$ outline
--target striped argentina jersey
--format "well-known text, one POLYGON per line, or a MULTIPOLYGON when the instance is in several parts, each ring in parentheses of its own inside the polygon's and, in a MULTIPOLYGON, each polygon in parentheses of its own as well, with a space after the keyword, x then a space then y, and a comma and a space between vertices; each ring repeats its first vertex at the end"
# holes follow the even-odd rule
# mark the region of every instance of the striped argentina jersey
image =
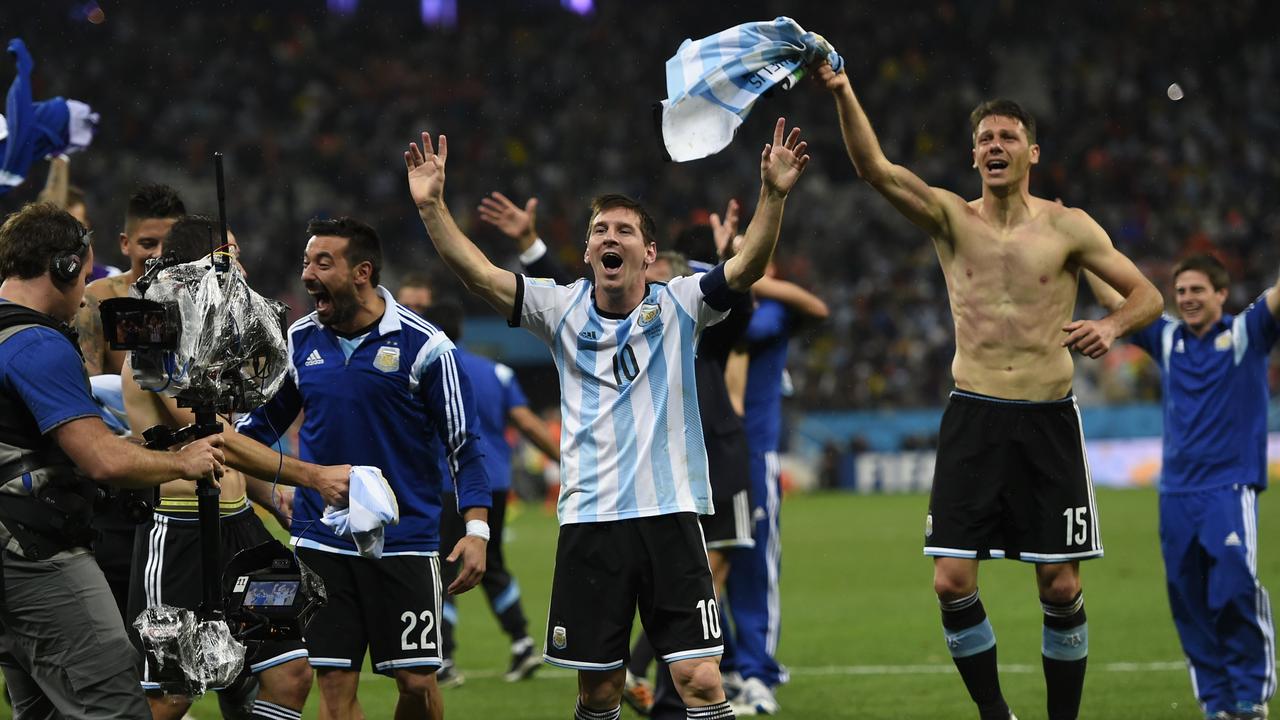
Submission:
POLYGON ((557 513, 561 524, 608 521, 681 512, 713 513, 694 371, 695 348, 702 329, 724 317, 733 299, 721 266, 711 272, 673 279, 669 284, 649 283, 643 301, 623 318, 600 312, 593 301, 593 284, 585 278, 565 287, 548 280, 517 275, 517 292, 511 325, 526 327, 550 346, 561 385, 561 489, 557 513))
MULTIPOLYGON (((395 494, 400 512, 400 523, 386 528, 384 556, 435 554, 438 549, 442 486, 442 456, 456 479, 458 509, 491 506, 491 494, 474 425, 475 409, 468 377, 456 361, 453 344, 444 333, 398 303, 381 285, 377 290, 387 307, 376 327, 358 339, 341 338, 313 313, 291 325, 288 335, 289 373, 281 388, 269 402, 238 420, 235 430, 270 446, 286 431, 300 412, 304 415, 299 434, 298 458, 318 464, 372 465, 380 468, 395 494)), ((299 486, 295 494, 290 532, 296 546, 356 556, 357 548, 349 538, 337 536, 319 520, 326 505, 317 491, 299 486)))

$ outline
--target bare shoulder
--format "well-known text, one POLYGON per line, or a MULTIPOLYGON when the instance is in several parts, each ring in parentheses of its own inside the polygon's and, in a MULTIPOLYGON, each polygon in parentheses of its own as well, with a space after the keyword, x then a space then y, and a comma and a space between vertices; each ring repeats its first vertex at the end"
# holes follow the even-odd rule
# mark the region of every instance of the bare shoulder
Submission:
POLYGON ((85 292, 88 299, 92 298, 100 301, 108 299, 127 296, 129 283, 128 276, 123 274, 99 279, 87 285, 85 292))
POLYGON ((1042 198, 1032 198, 1037 210, 1052 227, 1067 235, 1077 238, 1085 238, 1100 230, 1100 227, 1087 212, 1082 209, 1066 206, 1060 202, 1047 200, 1042 198))

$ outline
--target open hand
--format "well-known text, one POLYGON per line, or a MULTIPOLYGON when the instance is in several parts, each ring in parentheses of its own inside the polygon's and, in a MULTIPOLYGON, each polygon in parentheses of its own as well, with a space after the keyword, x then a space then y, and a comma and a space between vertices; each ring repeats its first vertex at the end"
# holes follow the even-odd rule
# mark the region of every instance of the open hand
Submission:
POLYGON ((730 199, 726 208, 723 220, 718 214, 712 213, 709 218, 718 258, 725 259, 728 255, 728 250, 734 237, 738 234, 739 216, 740 205, 736 199, 730 199))
POLYGON ((496 227, 504 234, 520 242, 522 252, 536 241, 537 237, 535 226, 538 200, 534 197, 528 200, 523 210, 503 194, 495 191, 488 197, 482 199, 478 210, 482 220, 496 227))
POLYGON ((445 178, 445 167, 447 156, 447 140, 445 135, 439 135, 439 153, 434 150, 429 133, 422 132, 422 149, 415 143, 409 143, 409 150, 404 153, 410 192, 415 204, 420 207, 430 203, 438 202, 442 197, 445 178))
POLYGON ((447 558, 448 562, 458 562, 456 578, 447 589, 448 594, 453 595, 464 593, 477 585, 483 577, 486 567, 487 541, 480 537, 468 535, 459 540, 452 552, 447 558))
POLYGON ((1061 345, 1069 349, 1073 349, 1090 358, 1097 359, 1108 352, 1116 336, 1112 324, 1104 320, 1077 320, 1069 323, 1061 329, 1068 334, 1066 338, 1061 345))
POLYGON ((793 128, 790 133, 786 133, 785 118, 779 118, 774 129, 773 143, 764 145, 761 157, 761 177, 764 187, 773 193, 784 196, 791 191, 811 158, 806 154, 807 142, 800 141, 800 128, 793 128))

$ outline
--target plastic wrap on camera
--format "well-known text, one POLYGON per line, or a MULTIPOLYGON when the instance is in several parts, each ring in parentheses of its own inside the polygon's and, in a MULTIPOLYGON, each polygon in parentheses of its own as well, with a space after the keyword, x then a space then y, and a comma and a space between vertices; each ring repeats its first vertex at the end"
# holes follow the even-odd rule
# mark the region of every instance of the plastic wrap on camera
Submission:
MULTIPOLYGON (((177 265, 160 271, 147 289, 145 299, 177 306, 181 327, 176 351, 138 350, 131 353, 135 380, 145 389, 244 413, 270 400, 283 382, 287 368, 287 349, 282 322, 285 305, 263 297, 250 289, 242 272, 233 262, 227 271, 214 272, 208 257, 199 261, 177 265)), ((130 289, 131 296, 138 297, 136 288, 130 289)))
POLYGON ((192 611, 165 605, 159 605, 146 608, 134 622, 144 647, 156 663, 156 670, 162 677, 180 674, 182 678, 180 685, 184 694, 199 695, 209 689, 225 687, 234 682, 244 666, 245 646, 234 639, 227 624, 222 621, 200 621, 192 611))
POLYGON ((173 667, 181 668, 181 638, 192 631, 197 622, 194 613, 190 610, 164 605, 147 607, 135 620, 133 624, 140 636, 143 646, 152 656, 157 665, 157 670, 163 671, 173 667))
POLYGON ((233 683, 243 668, 246 647, 232 637, 230 629, 225 621, 211 621, 197 622, 192 631, 180 639, 181 652, 180 657, 184 673, 191 682, 194 692, 200 693, 208 689, 227 687, 233 683))

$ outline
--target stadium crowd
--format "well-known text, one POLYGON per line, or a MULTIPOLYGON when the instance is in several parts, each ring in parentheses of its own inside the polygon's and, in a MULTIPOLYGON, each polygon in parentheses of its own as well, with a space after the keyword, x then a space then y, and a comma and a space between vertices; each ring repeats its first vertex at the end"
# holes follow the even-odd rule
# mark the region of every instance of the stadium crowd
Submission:
MULTIPOLYGON (((787 14, 841 42, 888 154, 934 184, 977 192, 962 117, 994 89, 1020 100, 1041 117, 1043 160, 1033 175, 1032 192, 1087 209, 1163 289, 1171 263, 1191 251, 1216 247, 1243 288, 1262 288, 1277 266, 1280 213, 1265 195, 1280 179, 1280 162, 1266 149, 1280 139, 1280 99, 1271 91, 1280 58, 1252 0, 1210 10, 1194 2, 1074 5, 1057 9, 995 1, 921 4, 887 16, 844 4, 746 2, 730 16, 719 5, 653 4, 624 37, 610 29, 630 22, 631 4, 605 1, 581 18, 553 3, 466 3, 453 28, 423 27, 414 3, 361 8, 345 17, 317 2, 267 7, 251 2, 224 2, 214 14, 189 1, 115 12, 101 25, 70 21, 59 4, 22 8, 24 17, 4 25, 24 31, 37 59, 37 85, 82 97, 103 114, 98 140, 73 166, 72 181, 87 189, 93 225, 114 234, 122 216, 123 188, 140 179, 170 183, 202 208, 213 206, 209 154, 218 149, 228 156, 230 216, 243 233, 260 241, 248 245, 258 287, 304 309, 292 277, 304 218, 357 211, 378 221, 392 258, 431 256, 392 172, 408 128, 451 127, 464 170, 454 180, 459 219, 495 257, 514 262, 514 250, 466 209, 492 190, 540 199, 541 233, 562 259, 577 267, 584 202, 601 188, 622 189, 653 206, 667 238, 732 197, 749 197, 750 154, 732 152, 691 164, 667 164, 651 126, 650 105, 664 97, 661 65, 683 38, 709 34, 736 20, 787 14), (1164 90, 1176 81, 1187 97, 1174 103, 1164 90), (1187 56, 1217 58, 1213 65, 1187 66, 1187 56)), ((827 97, 806 85, 768 104, 804 126, 816 160, 779 245, 783 274, 816 290, 832 305, 832 320, 801 337, 807 352, 793 354, 791 373, 803 408, 937 406, 948 392, 952 338, 945 289, 929 243, 857 182, 845 160, 827 97)), ((1122 352, 1100 364, 1082 363, 1077 390, 1085 402, 1149 400, 1156 396, 1156 377, 1136 353, 1122 352)), ((747 120, 743 134, 765 122, 763 112, 747 120)), ((1239 294, 1228 305, 1239 308, 1253 298, 1239 294)))

